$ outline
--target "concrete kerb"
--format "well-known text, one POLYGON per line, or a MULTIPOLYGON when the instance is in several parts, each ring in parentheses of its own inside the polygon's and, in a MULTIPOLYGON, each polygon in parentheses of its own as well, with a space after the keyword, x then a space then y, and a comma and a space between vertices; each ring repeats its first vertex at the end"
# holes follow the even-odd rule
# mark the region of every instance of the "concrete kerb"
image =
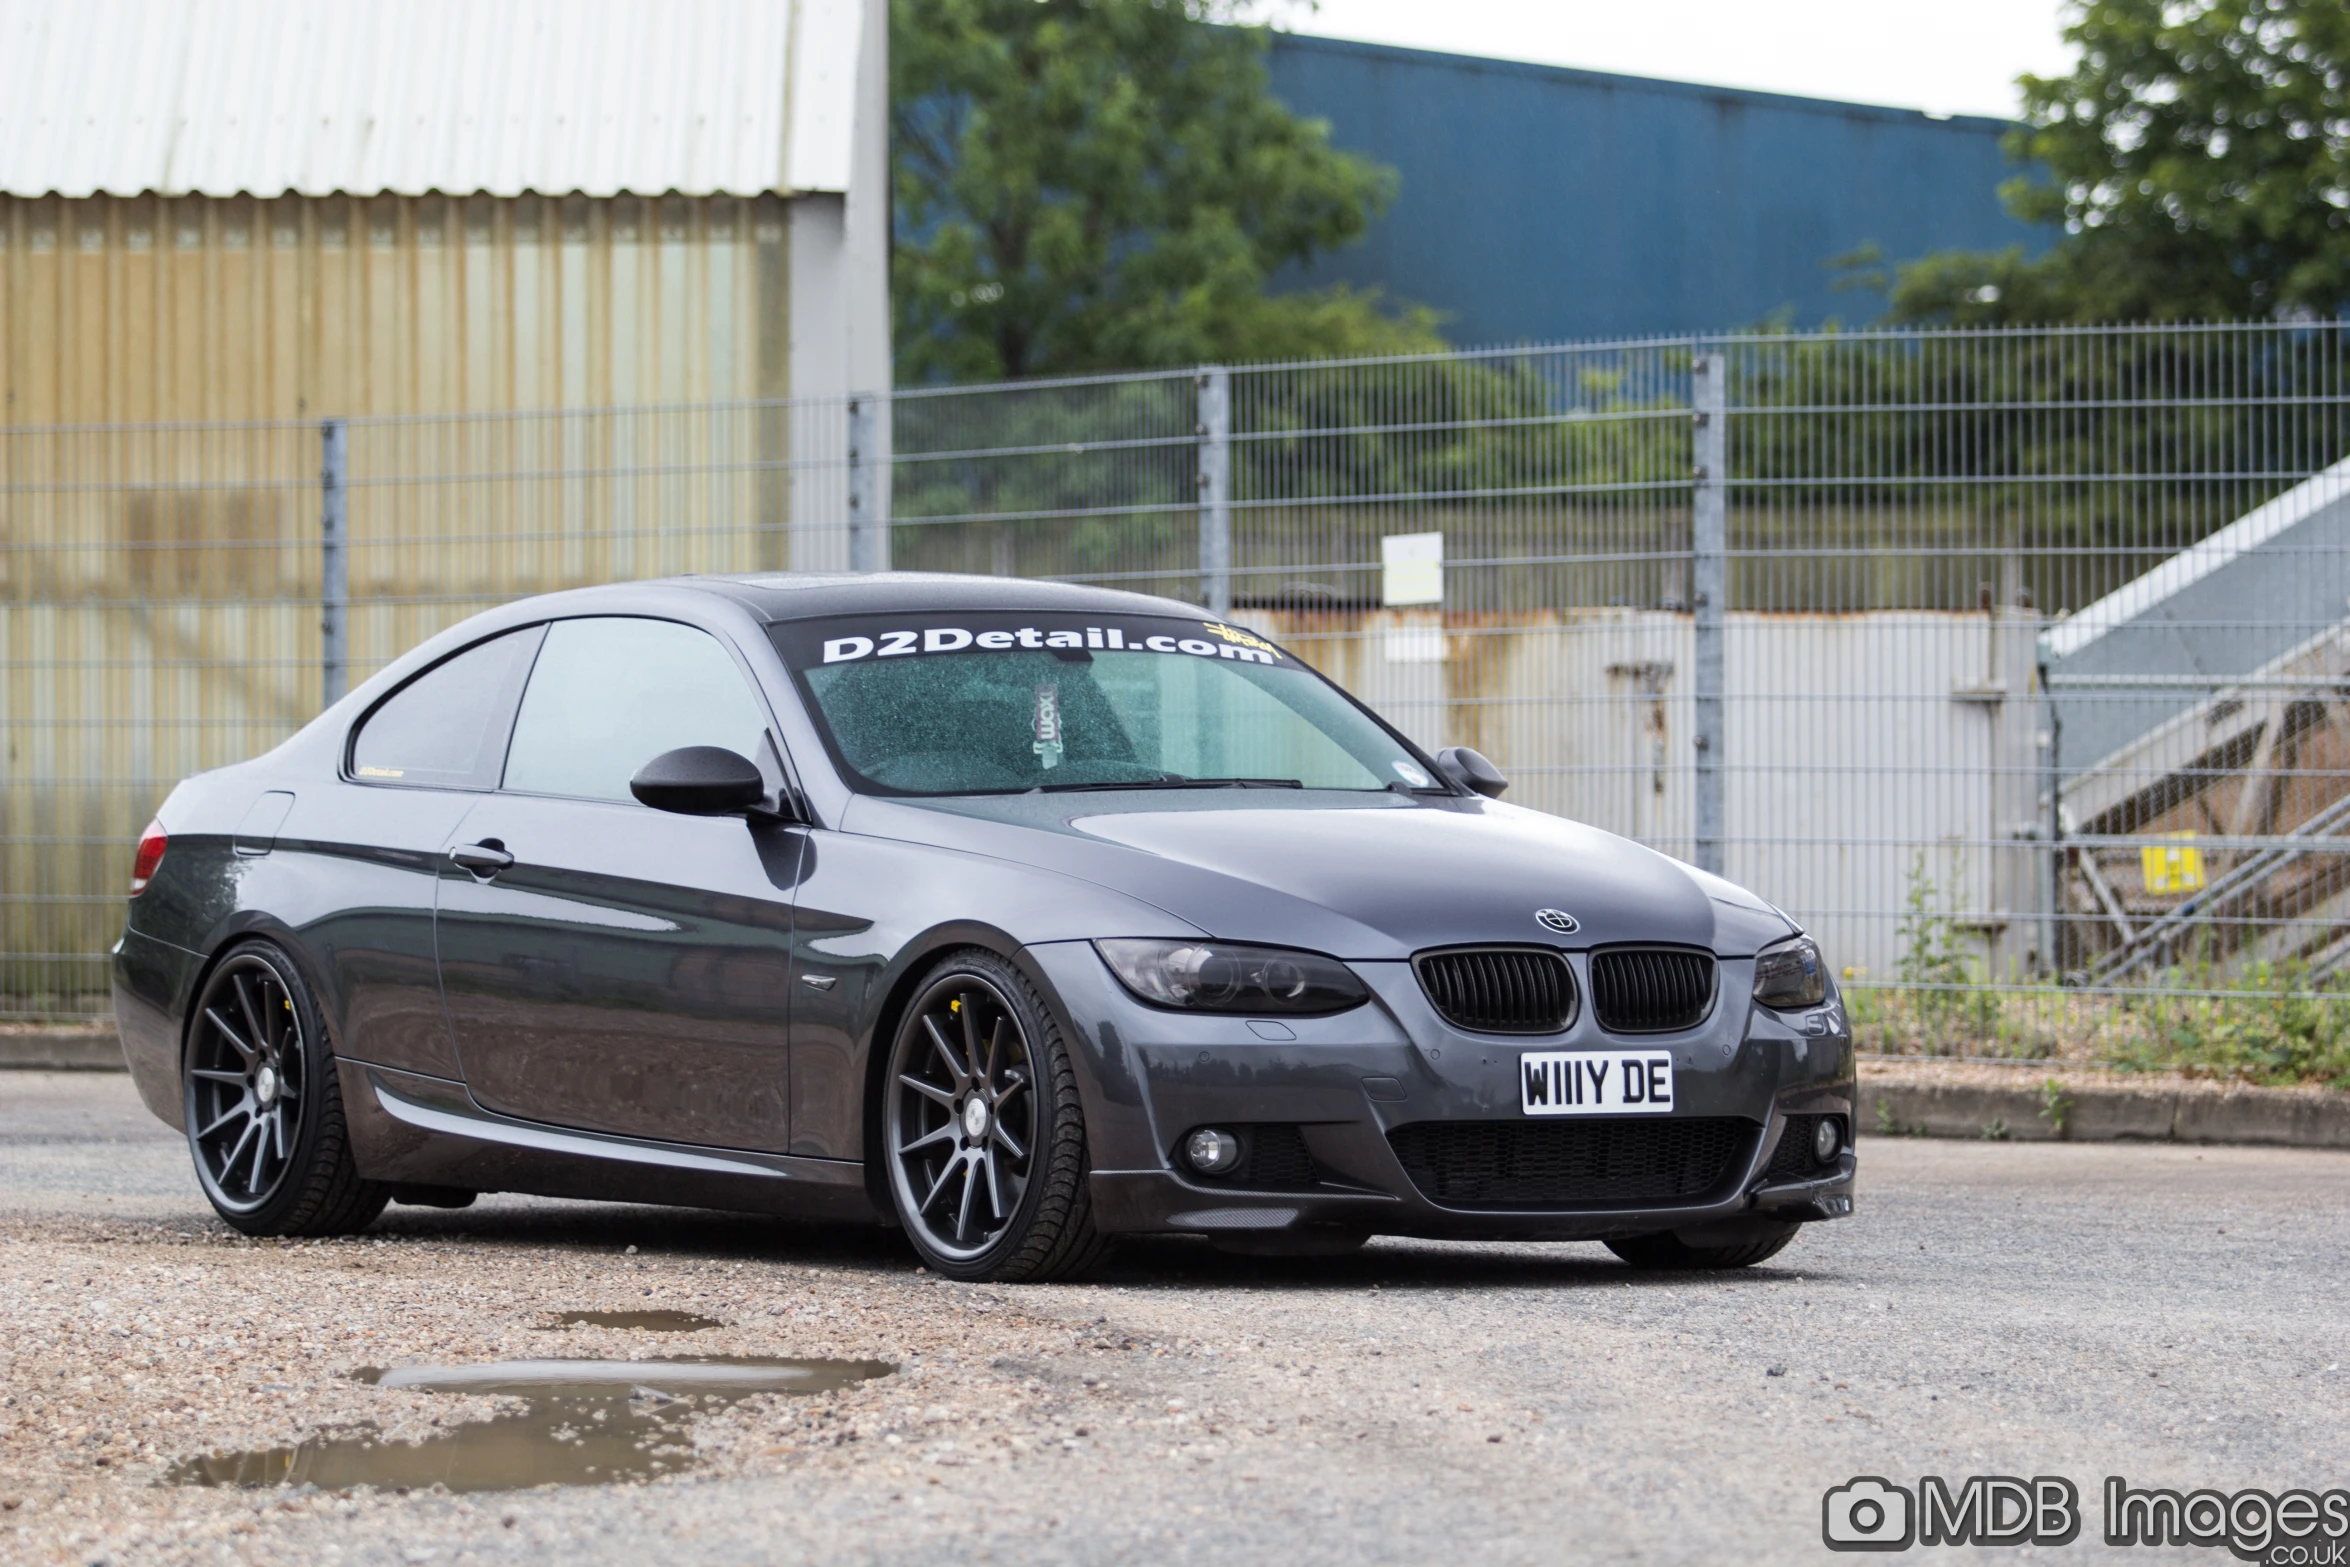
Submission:
POLYGON ((120 1040, 110 1024, 56 1026, 0 1024, 0 1070, 83 1071, 128 1071, 120 1040))
POLYGON ((2350 1093, 2320 1088, 2275 1089, 2166 1076, 2138 1078, 2081 1069, 1891 1060, 1863 1060, 1860 1070, 1860 1134, 2029 1141, 2155 1141, 2350 1149, 2350 1093))

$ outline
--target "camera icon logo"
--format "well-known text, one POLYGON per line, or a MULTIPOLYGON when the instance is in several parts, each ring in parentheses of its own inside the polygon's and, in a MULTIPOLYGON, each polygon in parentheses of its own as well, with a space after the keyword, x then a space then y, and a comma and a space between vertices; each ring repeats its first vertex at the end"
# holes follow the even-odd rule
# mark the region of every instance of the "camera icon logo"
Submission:
POLYGON ((1916 1535, 1913 1492, 1875 1476, 1857 1476, 1842 1486, 1828 1490, 1823 1497, 1822 1542, 1833 1551, 1902 1551, 1912 1546, 1916 1535))

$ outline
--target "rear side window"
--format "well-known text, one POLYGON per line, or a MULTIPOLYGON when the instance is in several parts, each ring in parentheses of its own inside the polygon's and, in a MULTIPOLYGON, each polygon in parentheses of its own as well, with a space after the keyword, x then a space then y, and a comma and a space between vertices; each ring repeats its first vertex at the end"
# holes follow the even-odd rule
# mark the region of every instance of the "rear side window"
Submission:
POLYGON ((768 730, 764 712, 728 651, 710 634, 681 624, 633 617, 598 617, 557 622, 550 627, 520 707, 503 779, 508 791, 630 802, 629 781, 648 760, 672 749, 704 745, 723 747, 760 762, 768 730))
POLYGON ((445 660, 410 681, 369 713, 353 739, 350 760, 352 774, 361 780, 418 786, 486 789, 496 787, 508 718, 542 628, 533 627, 492 638, 445 660))

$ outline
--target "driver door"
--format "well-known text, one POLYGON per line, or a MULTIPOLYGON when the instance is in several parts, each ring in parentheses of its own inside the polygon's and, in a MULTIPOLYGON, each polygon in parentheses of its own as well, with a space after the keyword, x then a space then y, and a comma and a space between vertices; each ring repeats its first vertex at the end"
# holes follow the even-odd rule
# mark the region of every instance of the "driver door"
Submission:
POLYGON ((764 706, 730 652, 711 634, 679 623, 631 617, 591 617, 552 624, 522 695, 500 789, 477 802, 453 837, 441 866, 435 930, 443 991, 465 1082, 485 1108, 543 1123, 669 1142, 784 1152, 789 1143, 788 1012, 792 893, 803 835, 736 817, 691 817, 647 809, 628 795, 627 780, 652 756, 686 745, 719 745, 753 758, 781 782, 764 706))

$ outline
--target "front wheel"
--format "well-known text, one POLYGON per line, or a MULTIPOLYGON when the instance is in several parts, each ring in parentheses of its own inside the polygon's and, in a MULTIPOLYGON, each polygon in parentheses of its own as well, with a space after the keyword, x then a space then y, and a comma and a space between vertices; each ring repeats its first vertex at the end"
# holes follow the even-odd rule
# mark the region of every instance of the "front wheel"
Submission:
POLYGON ((332 1057, 316 1005, 291 958, 273 943, 255 940, 233 949, 207 977, 190 1020, 184 1070, 184 1110, 187 1135, 200 1185, 220 1218, 247 1235, 320 1236, 351 1233, 373 1221, 388 1200, 389 1188, 360 1177, 352 1158, 332 1057))
POLYGON ((991 953, 976 950, 951 955, 928 974, 896 1033, 883 1081, 883 1138, 889 1185, 898 1218, 923 1261, 940 1275, 967 1280, 1038 1281, 1072 1276, 1094 1262, 1105 1247, 1091 1220, 1085 1129, 1073 1071, 1061 1034, 1043 1000, 1016 967, 991 953))
POLYGON ((1610 1239, 1604 1243, 1622 1260, 1639 1268, 1679 1270, 1729 1269, 1751 1266, 1776 1255, 1791 1242, 1800 1226, 1792 1223, 1758 1220, 1747 1224, 1707 1226, 1694 1242, 1670 1231, 1610 1239))

